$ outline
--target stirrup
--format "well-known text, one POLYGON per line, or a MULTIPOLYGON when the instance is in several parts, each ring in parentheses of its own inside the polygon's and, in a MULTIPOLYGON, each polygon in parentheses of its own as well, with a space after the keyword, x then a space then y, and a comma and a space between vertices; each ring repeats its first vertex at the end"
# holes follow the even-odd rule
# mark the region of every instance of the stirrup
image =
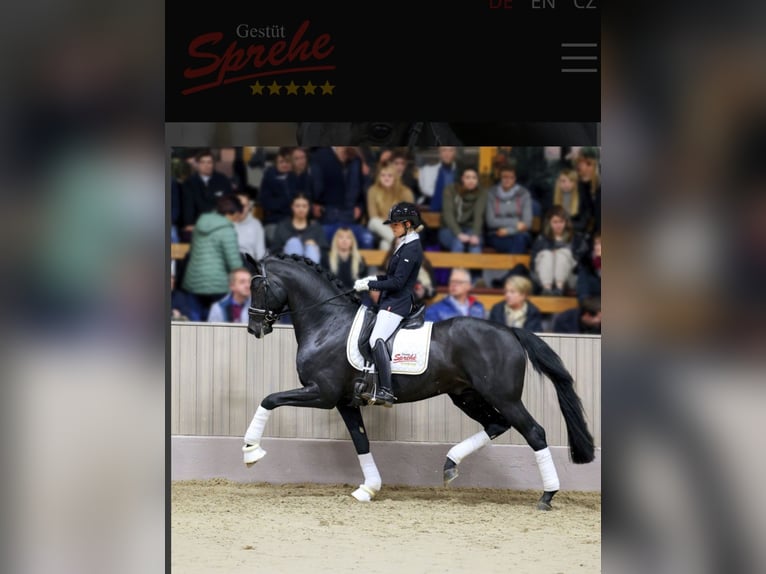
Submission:
POLYGON ((390 392, 383 390, 376 390, 375 393, 362 393, 361 397, 371 405, 375 405, 380 404, 387 408, 391 408, 396 400, 396 397, 390 392))

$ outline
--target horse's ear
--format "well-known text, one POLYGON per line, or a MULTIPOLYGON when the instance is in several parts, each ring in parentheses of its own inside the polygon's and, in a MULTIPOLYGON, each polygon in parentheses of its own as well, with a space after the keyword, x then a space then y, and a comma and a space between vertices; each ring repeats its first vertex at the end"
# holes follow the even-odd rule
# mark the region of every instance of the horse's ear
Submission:
POLYGON ((258 263, 249 253, 245 253, 246 265, 250 271, 254 275, 259 273, 259 267, 258 263))

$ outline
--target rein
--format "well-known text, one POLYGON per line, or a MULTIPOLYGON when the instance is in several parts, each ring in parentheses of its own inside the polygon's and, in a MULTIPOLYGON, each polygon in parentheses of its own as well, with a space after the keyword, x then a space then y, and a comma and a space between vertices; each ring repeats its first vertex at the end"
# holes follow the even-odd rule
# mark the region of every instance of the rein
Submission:
POLYGON ((342 296, 348 295, 354 293, 355 291, 354 289, 350 289, 327 299, 313 304, 306 307, 302 309, 295 311, 284 311, 276 315, 278 319, 279 318, 285 315, 301 313, 315 307, 326 303, 342 296))

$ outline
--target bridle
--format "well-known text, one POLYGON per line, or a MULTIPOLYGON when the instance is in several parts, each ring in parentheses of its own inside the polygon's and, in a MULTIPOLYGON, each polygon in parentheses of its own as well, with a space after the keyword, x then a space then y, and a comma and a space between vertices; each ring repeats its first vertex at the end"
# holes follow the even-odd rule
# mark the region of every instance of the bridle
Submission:
MULTIPOLYGON (((355 289, 350 289, 322 301, 312 304, 297 311, 284 311, 277 313, 269 309, 261 309, 253 306, 252 303, 248 309, 248 316, 264 324, 266 328, 271 329, 274 323, 281 317, 292 314, 293 315, 304 312, 311 309, 340 297, 354 293, 355 289)), ((268 278, 266 276, 266 272, 265 265, 262 265, 263 274, 255 275, 251 278, 251 283, 257 279, 261 280, 256 293, 262 288, 264 289, 264 306, 266 306, 270 291, 268 278)))

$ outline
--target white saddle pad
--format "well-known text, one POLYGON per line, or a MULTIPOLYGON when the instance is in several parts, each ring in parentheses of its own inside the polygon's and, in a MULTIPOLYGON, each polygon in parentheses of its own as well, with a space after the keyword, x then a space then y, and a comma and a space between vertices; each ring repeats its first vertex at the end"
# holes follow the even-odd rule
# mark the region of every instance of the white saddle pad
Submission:
MULTIPOLYGON (((422 374, 427 368, 433 322, 427 320, 422 327, 415 329, 400 329, 395 336, 393 344, 392 357, 392 374, 408 374, 413 375, 422 374)), ((365 362, 359 348, 358 340, 364 321, 366 308, 362 305, 355 316, 347 342, 347 357, 349 362, 355 369, 364 370, 365 362)))

